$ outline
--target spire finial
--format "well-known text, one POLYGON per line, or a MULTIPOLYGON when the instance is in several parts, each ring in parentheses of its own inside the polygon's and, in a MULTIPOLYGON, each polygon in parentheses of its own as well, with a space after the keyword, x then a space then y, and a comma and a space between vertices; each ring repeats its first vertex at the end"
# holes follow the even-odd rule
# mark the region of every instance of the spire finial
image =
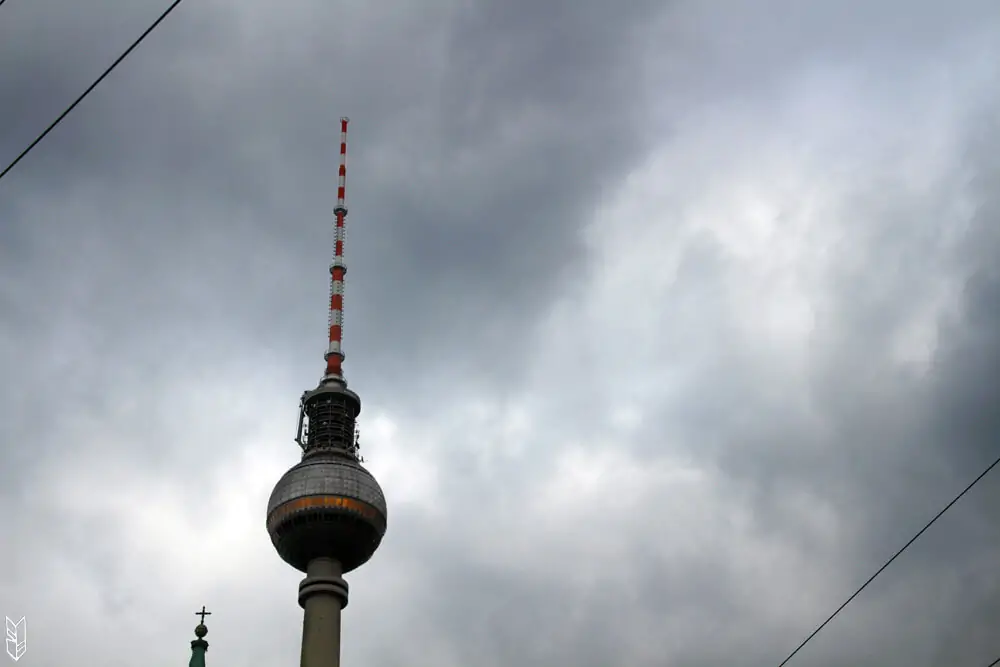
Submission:
POLYGON ((196 612, 195 616, 196 615, 197 615, 201 617, 201 622, 202 626, 204 624, 205 616, 207 615, 211 615, 211 612, 207 612, 205 606, 203 605, 202 609, 200 612, 196 612))

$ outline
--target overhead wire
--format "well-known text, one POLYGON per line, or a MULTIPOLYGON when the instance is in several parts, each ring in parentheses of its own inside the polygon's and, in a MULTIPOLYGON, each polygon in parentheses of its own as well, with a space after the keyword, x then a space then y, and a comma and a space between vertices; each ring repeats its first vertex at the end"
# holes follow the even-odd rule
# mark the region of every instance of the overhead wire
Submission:
MULTIPOLYGON (((0 180, 8 173, 64 119, 78 105, 160 24, 183 0, 175 0, 95 81, 81 94, 81 95, 58 116, 51 124, 0 173, 0 180)), ((5 0, 0 0, 1 5, 5 0)))
MULTIPOLYGON (((783 667, 851 602, 904 552, 943 515, 1000 463, 1000 456, 956 496, 905 544, 842 604, 792 651, 790 655, 777 666, 783 667)), ((999 659, 988 667, 994 667, 1000 663, 999 659)))

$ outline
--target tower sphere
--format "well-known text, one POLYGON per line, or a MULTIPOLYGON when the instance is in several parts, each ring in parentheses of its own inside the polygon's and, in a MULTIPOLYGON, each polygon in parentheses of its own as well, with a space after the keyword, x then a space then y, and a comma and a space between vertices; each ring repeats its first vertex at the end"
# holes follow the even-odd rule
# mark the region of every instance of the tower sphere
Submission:
POLYGON ((310 561, 321 557, 332 558, 340 562, 346 573, 367 562, 380 544, 386 530, 387 508, 383 491, 372 475, 350 454, 333 449, 309 452, 302 461, 285 473, 275 486, 268 503, 267 526, 272 542, 282 559, 304 573, 310 561))

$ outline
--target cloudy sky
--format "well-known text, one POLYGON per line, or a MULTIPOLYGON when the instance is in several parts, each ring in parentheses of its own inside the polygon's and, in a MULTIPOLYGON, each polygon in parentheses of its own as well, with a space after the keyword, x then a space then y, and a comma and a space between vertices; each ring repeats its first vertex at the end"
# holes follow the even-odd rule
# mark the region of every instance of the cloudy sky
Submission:
MULTIPOLYGON (((0 445, 0 606, 4 615, 29 619, 26 667, 78 664, 165 667, 186 664, 197 608, 209 606, 209 666, 297 665, 302 623, 295 572, 275 555, 263 526, 267 495, 299 453, 293 439, 298 398, 322 373, 339 116, 350 115, 345 372, 363 400, 362 451, 390 501, 389 533, 372 562, 348 577, 353 595, 344 616, 343 664, 357 667, 644 666, 776 665, 916 530, 997 456, 1000 445, 1000 138, 1000 10, 994 0, 612 0, 363 2, 189 0, 0 184, 0 445)), ((792 661, 803 667, 983 667, 1000 654, 1000 471, 988 477, 792 661)), ((0 168, 12 159, 166 7, 166 0, 11 0, 0 7, 0 168)))

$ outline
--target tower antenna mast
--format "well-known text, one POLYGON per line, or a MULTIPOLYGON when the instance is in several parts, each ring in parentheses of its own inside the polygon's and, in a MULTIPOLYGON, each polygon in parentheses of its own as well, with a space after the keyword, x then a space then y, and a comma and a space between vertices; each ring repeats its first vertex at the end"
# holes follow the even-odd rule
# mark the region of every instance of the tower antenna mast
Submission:
POLYGON ((326 369, 323 382, 338 382, 346 386, 346 381, 343 375, 342 364, 345 356, 342 347, 344 280, 346 272, 346 265, 344 261, 344 248, 346 237, 346 219, 348 211, 345 204, 346 196, 346 158, 348 117, 340 117, 341 131, 340 159, 338 179, 337 202, 333 212, 335 217, 333 259, 330 265, 330 298, 328 323, 329 335, 329 342, 326 356, 326 369))

